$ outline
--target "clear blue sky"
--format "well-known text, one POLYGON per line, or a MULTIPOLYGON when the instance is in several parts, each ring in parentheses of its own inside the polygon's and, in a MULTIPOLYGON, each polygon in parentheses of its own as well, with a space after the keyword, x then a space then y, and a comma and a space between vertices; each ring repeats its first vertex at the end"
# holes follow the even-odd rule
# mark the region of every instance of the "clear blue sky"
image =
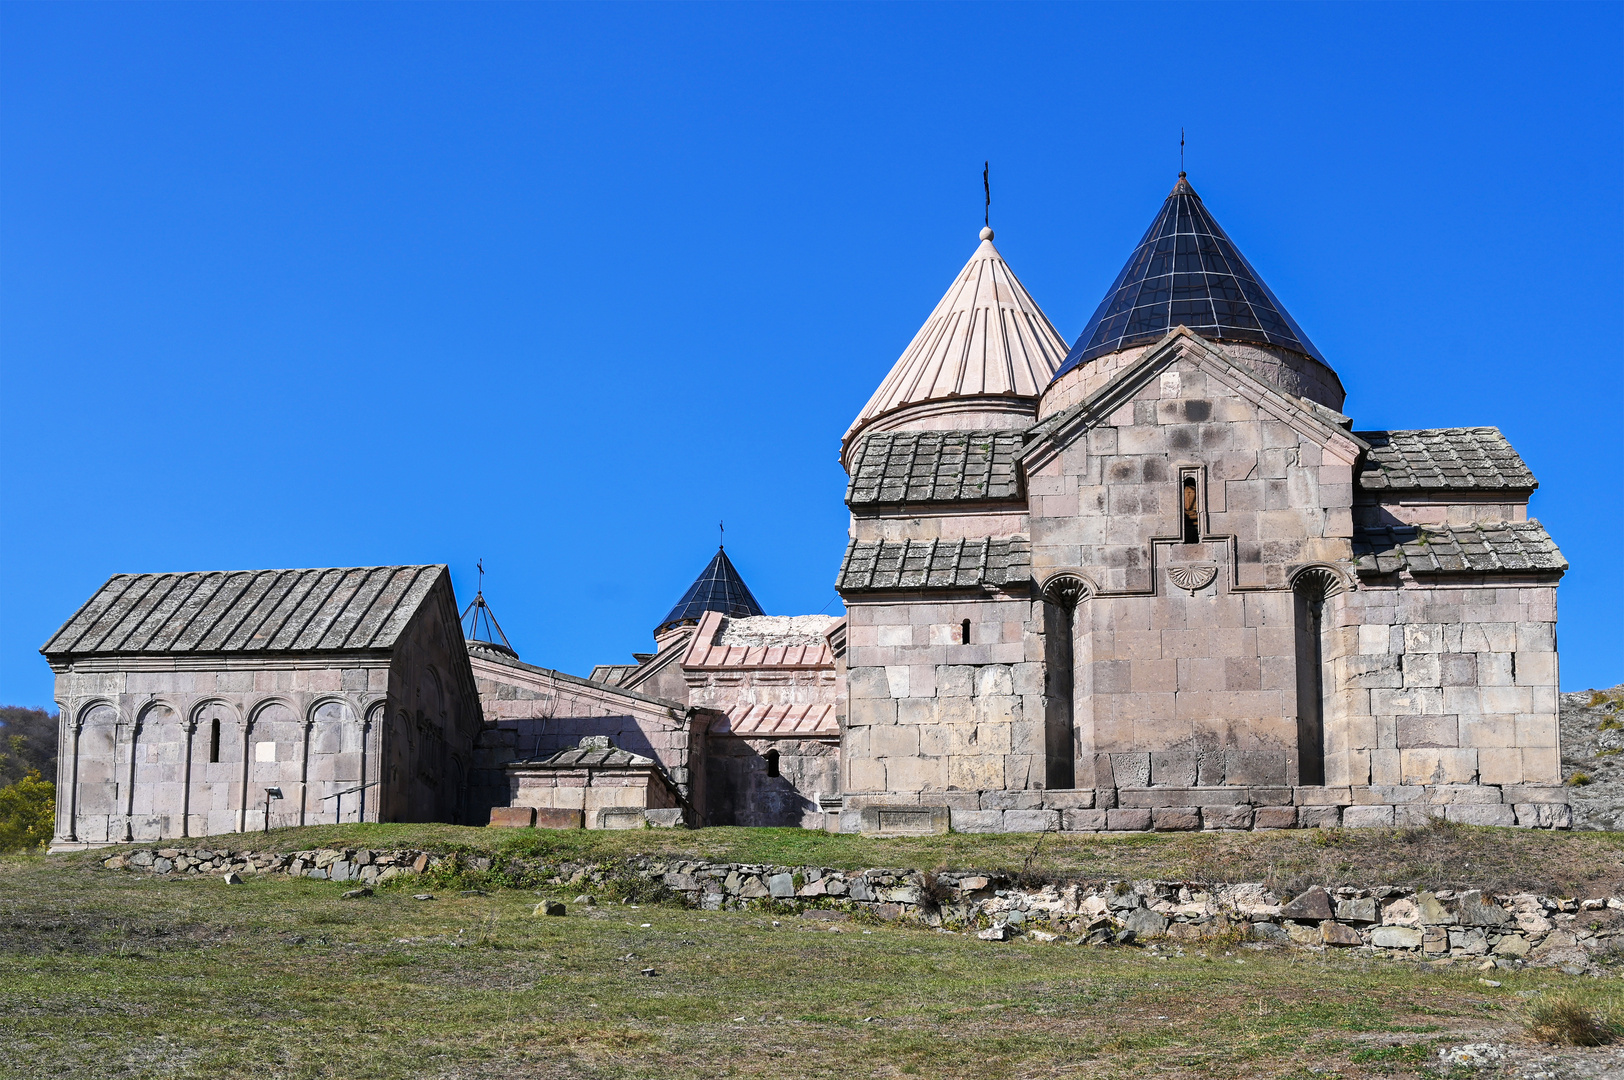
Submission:
POLYGON ((991 159, 1000 249, 1068 340, 1078 334, 1176 177, 1180 126, 1189 129, 1188 172, 1211 210, 1341 375, 1358 428, 1498 424, 1542 481, 1532 506, 1574 565, 1560 590, 1562 681, 1569 690, 1624 680, 1622 282, 1620 5, 613 5, 5 4, 0 14, 0 702, 48 705, 52 679, 37 647, 110 573, 445 561, 464 600, 483 556, 488 597, 524 659, 575 673, 651 646, 650 630, 710 558, 724 517, 730 554, 770 613, 839 610, 831 589, 847 526, 837 440, 977 244, 983 159, 991 159))

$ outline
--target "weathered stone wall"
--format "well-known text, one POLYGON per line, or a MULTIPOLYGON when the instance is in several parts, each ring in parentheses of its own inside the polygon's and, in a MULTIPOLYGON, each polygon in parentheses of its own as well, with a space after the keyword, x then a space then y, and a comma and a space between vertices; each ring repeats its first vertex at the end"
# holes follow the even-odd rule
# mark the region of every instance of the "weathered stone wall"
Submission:
MULTIPOLYGON (((1276 388, 1338 410, 1343 408, 1345 393, 1336 374, 1318 361, 1286 350, 1239 343, 1217 344, 1227 355, 1276 388)), ((1157 345, 1144 345, 1127 349, 1095 359, 1064 374, 1045 390, 1038 409, 1038 419, 1045 419, 1093 396, 1121 372, 1155 349, 1157 345)))
MULTIPOLYGON (((475 742, 482 728, 481 706, 448 576, 436 587, 397 641, 390 667, 387 711, 367 718, 370 725, 379 727, 386 768, 373 820, 475 823, 485 820, 469 808, 467 798, 475 742)), ((378 780, 376 765, 370 771, 361 766, 355 771, 362 783, 378 780)))
POLYGON ((61 714, 57 843, 102 843, 236 832, 265 826, 267 787, 280 787, 285 798, 269 803, 272 827, 378 818, 378 791, 369 788, 365 809, 354 791, 341 802, 329 793, 357 787, 368 756, 376 778, 379 732, 363 729, 362 718, 376 718, 386 696, 390 674, 387 657, 268 658, 249 662, 183 657, 87 659, 58 674, 56 694, 61 714))
MULTIPOLYGON (((1624 945, 1624 898, 1609 895, 1582 899, 1525 893, 1493 895, 1477 890, 1431 892, 1390 886, 1311 888, 1284 897, 1262 883, 1233 884, 1175 881, 1065 881, 1023 887, 1008 875, 975 871, 836 870, 825 867, 740 864, 640 857, 624 867, 570 863, 509 865, 506 869, 554 871, 553 885, 582 889, 629 870, 665 885, 690 905, 711 911, 771 903, 791 909, 831 909, 972 932, 994 942, 1023 934, 1039 942, 1076 941, 1094 945, 1221 942, 1283 947, 1360 949, 1376 957, 1475 964, 1483 969, 1551 965, 1575 974, 1596 970, 1597 959, 1624 945)), ((274 854, 187 848, 126 851, 103 860, 104 868, 172 876, 271 874, 373 885, 439 868, 452 858, 427 852, 326 849, 274 854)), ((490 856, 465 857, 457 864, 476 873, 497 869, 490 856)))
POLYGON ((742 738, 712 734, 708 739, 706 760, 708 808, 706 825, 781 826, 824 829, 826 821, 820 798, 834 796, 840 790, 838 741, 833 739, 765 738, 742 738), (779 776, 769 776, 766 755, 775 753, 779 776))
POLYGON ((491 807, 508 805, 510 790, 505 765, 516 760, 539 760, 579 744, 583 736, 608 736, 614 746, 656 760, 687 804, 699 813, 704 807, 703 778, 694 768, 703 747, 704 727, 714 714, 677 702, 661 700, 522 663, 506 657, 477 653, 470 656, 486 723, 478 739, 470 797, 470 819, 487 820, 491 807))
POLYGON ((1079 583, 1072 661, 1078 683, 1073 722, 1078 787, 1298 785, 1298 653, 1293 575, 1310 565, 1345 565, 1351 556, 1352 471, 1358 446, 1343 433, 1267 392, 1204 352, 1173 350, 1166 361, 1106 403, 1099 421, 1056 433, 1054 445, 1033 462, 1029 477, 1033 575, 1042 584, 1064 575, 1079 583), (1199 542, 1183 543, 1185 481, 1195 483, 1199 542))
MULTIPOLYGON (((1398 588, 1364 587, 1342 598, 1334 631, 1339 646, 1332 665, 1335 701, 1327 725, 1327 782, 1332 784, 1553 786, 1560 783, 1555 585, 1469 584, 1425 586, 1412 582, 1398 588)), ((1459 819, 1481 824, 1509 824, 1510 806, 1478 810, 1458 809, 1459 819)))
POLYGON ((1042 604, 1015 597, 920 597, 881 601, 851 599, 848 603, 847 651, 849 704, 841 750, 844 787, 848 807, 860 806, 866 794, 917 801, 921 793, 955 793, 965 809, 978 809, 980 794, 1043 787, 1045 719, 1041 634, 1032 623, 1042 619, 1042 604), (962 644, 962 625, 970 620, 970 644, 962 644))

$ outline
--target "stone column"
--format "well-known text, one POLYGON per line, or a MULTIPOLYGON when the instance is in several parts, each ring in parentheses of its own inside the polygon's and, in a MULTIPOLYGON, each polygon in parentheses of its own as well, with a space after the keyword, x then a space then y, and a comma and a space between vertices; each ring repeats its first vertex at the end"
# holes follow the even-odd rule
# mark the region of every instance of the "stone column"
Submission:
POLYGON ((301 755, 301 768, 299 822, 300 826, 306 825, 309 757, 313 720, 307 710, 303 723, 303 731, 301 755))
POLYGON ((252 719, 238 720, 239 729, 241 733, 242 755, 241 785, 237 826, 238 833, 246 832, 246 822, 251 754, 250 743, 252 719))
POLYGON ((370 717, 362 715, 360 725, 360 765, 358 785, 358 822, 365 822, 367 762, 367 740, 371 725, 370 717))
MULTIPOLYGON (((68 811, 67 826, 64 837, 68 841, 77 843, 77 805, 78 785, 77 781, 80 752, 80 738, 84 721, 82 716, 74 716, 69 721, 71 732, 71 757, 66 767, 70 770, 69 777, 67 807, 68 811)), ((59 703, 59 710, 66 716, 68 711, 61 708, 59 703)), ((59 764, 59 774, 63 768, 59 764)))
POLYGON ((142 719, 139 713, 132 719, 129 746, 129 780, 126 800, 125 827, 125 842, 133 841, 133 805, 135 794, 136 768, 140 734, 142 727, 142 719))
POLYGON ((190 788, 193 752, 193 742, 198 724, 198 719, 194 716, 186 720, 183 725, 186 737, 185 758, 183 778, 183 794, 180 835, 184 838, 189 837, 189 816, 190 788))

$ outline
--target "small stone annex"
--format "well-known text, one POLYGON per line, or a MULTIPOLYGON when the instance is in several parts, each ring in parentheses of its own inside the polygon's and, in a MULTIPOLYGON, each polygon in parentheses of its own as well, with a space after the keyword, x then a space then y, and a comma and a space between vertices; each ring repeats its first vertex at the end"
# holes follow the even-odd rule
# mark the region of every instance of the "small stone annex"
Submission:
POLYGON ((1556 589, 1568 564, 1527 506, 1538 482, 1496 427, 1356 431, 1337 372, 1223 232, 1183 174, 1070 349, 982 230, 978 248, 839 442, 852 525, 836 581, 846 615, 767 616, 722 549, 654 631, 654 650, 578 677, 522 662, 477 594, 453 640, 457 611, 443 566, 114 577, 46 646, 63 718, 59 845, 188 836, 315 820, 426 820, 600 828, 680 824, 780 825, 878 832, 1201 829, 1404 825, 1436 816, 1477 824, 1565 827, 1571 820, 1558 773, 1556 589))

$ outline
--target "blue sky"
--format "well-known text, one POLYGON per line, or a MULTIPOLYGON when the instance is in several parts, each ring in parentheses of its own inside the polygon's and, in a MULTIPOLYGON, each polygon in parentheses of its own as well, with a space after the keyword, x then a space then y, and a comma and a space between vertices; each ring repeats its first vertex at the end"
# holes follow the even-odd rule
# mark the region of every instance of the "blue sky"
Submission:
POLYGON ((1067 340, 1078 334, 1175 179, 1182 125, 1191 180, 1223 226, 1342 376, 1357 428, 1500 425, 1542 482, 1532 504, 1573 565, 1560 591, 1562 680, 1568 690, 1624 680, 1621 580, 1621 178, 1621 5, 464 5, 7 5, 0 20, 0 702, 48 705, 52 678, 36 648, 110 573, 447 561, 465 601, 483 557, 488 598, 524 659, 575 673, 649 647, 651 629, 710 558, 724 517, 730 555, 770 613, 839 610, 831 586, 846 537, 837 440, 977 244, 983 159, 991 159, 998 246, 1067 340))

